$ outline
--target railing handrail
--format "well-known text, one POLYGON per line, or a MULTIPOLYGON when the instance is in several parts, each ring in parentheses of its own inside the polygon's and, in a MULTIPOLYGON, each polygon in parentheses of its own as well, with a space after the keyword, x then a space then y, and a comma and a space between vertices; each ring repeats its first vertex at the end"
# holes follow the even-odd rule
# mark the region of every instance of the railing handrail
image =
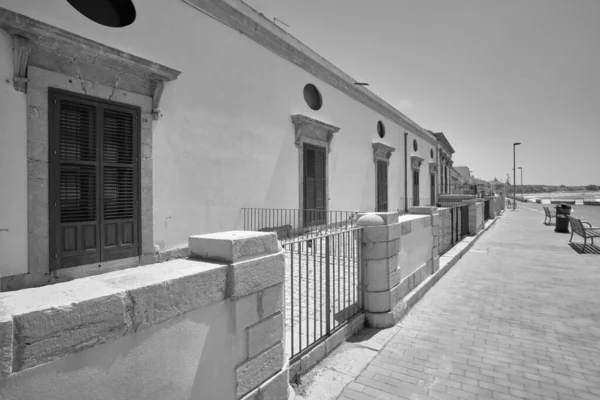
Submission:
POLYGON ((310 241, 317 240, 323 238, 344 234, 348 232, 352 232, 361 230, 364 228, 361 226, 352 226, 352 227, 334 232, 326 232, 321 235, 304 237, 300 236, 285 241, 285 245, 291 244, 310 241))

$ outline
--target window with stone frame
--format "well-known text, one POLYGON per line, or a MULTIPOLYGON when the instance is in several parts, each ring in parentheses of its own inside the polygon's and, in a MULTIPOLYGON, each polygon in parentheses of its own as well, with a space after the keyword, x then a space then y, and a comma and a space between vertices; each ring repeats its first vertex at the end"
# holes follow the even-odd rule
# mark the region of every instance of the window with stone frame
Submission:
POLYGON ((49 134, 50 266, 52 270, 131 257, 139 255, 140 199, 140 108, 50 88, 49 93, 49 134))

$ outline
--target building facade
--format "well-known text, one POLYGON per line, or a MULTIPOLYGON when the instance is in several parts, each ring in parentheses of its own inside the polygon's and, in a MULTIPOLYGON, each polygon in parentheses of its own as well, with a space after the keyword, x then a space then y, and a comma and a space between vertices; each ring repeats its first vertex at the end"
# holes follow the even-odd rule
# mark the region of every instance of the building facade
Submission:
POLYGON ((94 10, 78 10, 67 1, 7 0, 0 9, 0 121, 0 187, 11 188, 0 193, 0 269, 2 290, 12 290, 155 262, 163 257, 183 255, 190 235, 241 228, 243 207, 361 211, 402 210, 435 198, 437 184, 449 186, 452 148, 364 87, 356 85, 352 78, 239 0, 135 1, 136 12, 132 15, 94 14, 94 10), (177 24, 177 30, 156 29, 166 24, 177 24))

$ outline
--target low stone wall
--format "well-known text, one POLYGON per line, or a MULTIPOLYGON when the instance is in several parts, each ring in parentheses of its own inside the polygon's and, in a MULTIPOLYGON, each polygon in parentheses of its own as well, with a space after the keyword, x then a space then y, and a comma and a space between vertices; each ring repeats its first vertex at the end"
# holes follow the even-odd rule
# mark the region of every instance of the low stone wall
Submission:
POLYGON ((387 213, 370 213, 359 218, 357 225, 364 226, 363 241, 363 257, 365 301, 364 306, 366 322, 369 326, 381 328, 393 326, 403 314, 403 306, 398 307, 400 301, 426 278, 439 269, 438 242, 439 215, 436 207, 412 207, 409 214, 399 217, 397 212, 387 213))
POLYGON ((204 398, 209 399, 286 399, 289 393, 287 361, 284 352, 282 293, 284 277, 284 256, 274 233, 227 232, 190 238, 190 257, 76 280, 55 285, 0 294, 0 391, 3 399, 85 399, 99 400, 204 398))

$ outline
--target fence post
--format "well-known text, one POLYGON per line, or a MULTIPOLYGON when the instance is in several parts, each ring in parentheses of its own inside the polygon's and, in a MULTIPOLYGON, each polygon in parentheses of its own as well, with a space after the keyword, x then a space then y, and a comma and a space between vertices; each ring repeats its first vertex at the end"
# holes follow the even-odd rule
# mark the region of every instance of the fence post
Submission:
POLYGON ((480 232, 483 227, 483 203, 479 201, 475 200, 468 200, 463 202, 469 205, 469 235, 473 236, 480 232))
POLYGON ((398 221, 399 212, 386 212, 382 213, 375 213, 359 214, 356 225, 364 227, 362 235, 362 256, 361 265, 364 271, 363 288, 364 310, 368 326, 381 328, 393 326, 395 321, 391 312, 396 303, 395 295, 392 290, 400 281, 400 275, 398 265, 398 252, 400 248, 400 239, 401 233, 398 221))

